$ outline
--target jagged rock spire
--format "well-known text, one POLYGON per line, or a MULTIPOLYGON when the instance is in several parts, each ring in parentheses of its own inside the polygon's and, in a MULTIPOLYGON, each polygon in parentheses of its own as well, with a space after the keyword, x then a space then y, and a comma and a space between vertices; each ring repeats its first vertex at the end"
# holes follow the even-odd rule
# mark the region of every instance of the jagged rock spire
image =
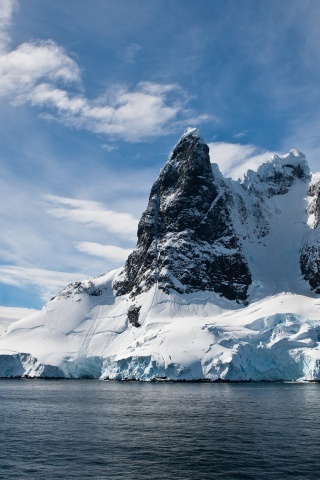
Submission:
POLYGON ((171 289, 181 293, 208 290, 217 292, 232 300, 245 301, 248 287, 251 282, 251 276, 244 256, 241 251, 241 246, 233 228, 228 202, 232 202, 220 173, 214 175, 210 164, 209 149, 196 129, 188 128, 175 147, 151 190, 148 205, 139 222, 137 246, 128 259, 114 287, 118 295, 129 294, 133 297, 147 290, 156 283, 158 287, 168 293, 171 289))

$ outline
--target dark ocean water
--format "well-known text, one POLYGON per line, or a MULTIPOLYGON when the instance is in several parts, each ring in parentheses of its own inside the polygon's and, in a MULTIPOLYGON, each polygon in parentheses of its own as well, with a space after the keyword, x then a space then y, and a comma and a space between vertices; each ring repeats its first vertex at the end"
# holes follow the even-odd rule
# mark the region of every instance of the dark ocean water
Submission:
POLYGON ((207 384, 112 382, 81 380, 60 381, 50 380, 0 380, 0 479, 112 479, 116 480, 165 479, 201 480, 214 479, 320 479, 320 384, 207 384))

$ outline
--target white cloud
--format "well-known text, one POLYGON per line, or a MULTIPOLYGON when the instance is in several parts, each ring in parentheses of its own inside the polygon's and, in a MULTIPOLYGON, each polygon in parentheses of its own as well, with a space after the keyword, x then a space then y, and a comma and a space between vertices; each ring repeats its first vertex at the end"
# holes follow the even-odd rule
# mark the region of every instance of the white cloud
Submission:
MULTIPOLYGON (((82 93, 80 70, 75 60, 71 58, 63 48, 51 40, 24 43, 13 50, 8 49, 8 37, 6 29, 11 21, 13 1, 4 0, 5 7, 0 20, 0 64, 0 96, 8 97, 13 104, 28 104, 41 109, 43 118, 58 121, 68 126, 86 129, 94 133, 103 134, 111 138, 118 137, 130 142, 136 142, 145 138, 164 134, 181 124, 202 122, 208 119, 207 115, 195 116, 187 107, 189 99, 183 90, 177 85, 152 82, 141 82, 131 89, 125 86, 114 86, 102 96, 94 100, 88 99, 82 93), (78 87, 76 92, 73 87, 78 87)), ((129 61, 133 62, 140 46, 132 43, 127 52, 129 61)))
POLYGON ((90 242, 80 242, 76 244, 76 248, 80 251, 87 254, 107 259, 114 263, 121 263, 125 262, 127 258, 132 251, 132 249, 127 249, 116 246, 110 245, 103 245, 98 243, 90 242))
POLYGON ((115 145, 103 144, 101 145, 103 149, 110 153, 113 151, 118 149, 119 148, 115 145))
POLYGON ((38 310, 27 308, 14 307, 10 307, 0 306, 0 334, 1 334, 6 330, 8 326, 14 322, 19 320, 32 314, 38 312, 38 310))
POLYGON ((217 163, 221 172, 226 176, 235 179, 241 178, 249 169, 255 170, 264 162, 270 159, 275 152, 269 151, 261 151, 261 149, 253 145, 245 145, 222 142, 214 142, 209 144, 210 152, 210 159, 212 163, 217 163))
POLYGON ((50 195, 46 197, 52 205, 46 212, 57 218, 85 224, 88 226, 97 227, 102 227, 108 231, 112 232, 131 239, 136 237, 138 221, 130 214, 117 212, 110 210, 106 210, 104 206, 98 202, 84 200, 80 200, 69 198, 50 195))
POLYGON ((48 85, 45 83, 39 83, 45 80, 53 83, 61 81, 64 83, 79 81, 79 69, 75 61, 68 56, 63 48, 50 41, 44 41, 35 43, 25 43, 21 45, 15 50, 0 55, 0 96, 9 96, 16 103, 23 103, 37 95, 37 90, 41 88, 41 85, 48 85))
POLYGON ((129 64, 133 64, 135 61, 136 57, 138 53, 141 50, 142 46, 136 43, 133 43, 127 47, 125 54, 125 61, 129 64))
POLYGON ((112 138, 119 137, 130 142, 136 142, 148 137, 164 134, 181 123, 197 123, 208 119, 208 115, 194 116, 185 108, 187 102, 181 94, 181 89, 177 86, 146 82, 141 82, 131 91, 124 87, 112 88, 110 92, 92 102, 81 95, 72 95, 65 90, 48 83, 42 83, 36 86, 27 94, 20 95, 16 100, 21 101, 28 101, 31 105, 43 108, 47 108, 52 112, 45 116, 52 120, 57 120, 66 125, 78 128, 84 128, 94 133, 103 134, 112 138), (172 92, 175 100, 169 99, 172 92))
POLYGON ((17 2, 14 0, 1 0, 0 17, 0 51, 5 50, 10 40, 10 37, 7 32, 8 27, 11 25, 12 17, 14 8, 17 6, 17 2))
MULTIPOLYGON (((125 251, 135 244, 138 217, 146 200, 145 196, 140 200, 142 185, 150 184, 150 172, 140 176, 133 171, 130 177, 133 184, 133 191, 137 187, 139 192, 138 199, 128 191, 130 187, 126 176, 122 185, 120 178, 108 170, 107 179, 111 184, 106 193, 106 177, 99 172, 95 181, 90 182, 94 189, 85 181, 84 185, 77 183, 73 168, 65 168, 62 175, 58 175, 73 192, 85 192, 93 196, 103 190, 103 195, 112 206, 107 210, 103 203, 62 197, 52 197, 44 202, 40 192, 45 184, 21 175, 17 181, 2 167, 0 179, 0 190, 5 202, 0 203, 1 228, 3 233, 0 239, 0 263, 4 264, 0 274, 0 292, 2 283, 12 285, 12 291, 19 303, 15 287, 24 288, 23 297, 27 294, 32 298, 40 298, 46 301, 71 282, 104 273, 124 263, 125 251), (93 255, 93 251, 82 251, 75 246, 80 242, 94 242, 104 245, 117 245, 124 248, 123 252, 113 250, 108 258, 104 250, 104 256, 93 255), (46 209, 62 208, 62 212, 54 216, 48 215, 46 209), (43 273, 54 271, 54 280, 58 277, 59 283, 53 282, 51 277, 43 273), (127 205, 138 214, 125 214, 127 205), (77 272, 68 276, 63 272, 77 272), (68 215, 69 210, 73 211, 68 215)), ((52 177, 49 167, 50 157, 46 159, 47 176, 52 177)), ((43 156, 41 149, 34 153, 42 160, 43 156)))
POLYGON ((246 130, 242 131, 233 135, 233 137, 239 139, 245 137, 248 132, 249 131, 246 130))
POLYGON ((22 288, 23 287, 34 287, 36 292, 40 294, 43 301, 46 302, 53 296, 60 292, 68 284, 87 277, 87 275, 80 272, 72 273, 35 268, 10 265, 2 265, 0 268, 0 282, 4 284, 22 288))

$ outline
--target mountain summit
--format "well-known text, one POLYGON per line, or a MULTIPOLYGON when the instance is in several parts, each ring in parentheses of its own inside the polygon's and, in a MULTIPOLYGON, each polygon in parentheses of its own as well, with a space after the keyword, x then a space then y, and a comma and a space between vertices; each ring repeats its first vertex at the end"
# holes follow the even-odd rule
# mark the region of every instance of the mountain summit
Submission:
POLYGON ((11 325, 0 338, 0 377, 12 376, 120 379, 220 380, 320 380, 320 174, 311 174, 305 156, 295 149, 284 155, 275 155, 255 171, 248 171, 241 182, 222 177, 217 165, 210 163, 209 149, 196 129, 190 128, 184 132, 152 187, 147 207, 139 223, 137 245, 122 268, 102 276, 69 285, 37 313, 11 325))
POLYGON ((230 300, 244 301, 247 297, 247 289, 251 282, 251 277, 246 260, 241 249, 241 244, 233 225, 230 204, 232 199, 228 197, 220 172, 212 170, 209 155, 209 149, 196 129, 190 128, 182 135, 152 188, 147 209, 143 214, 138 227, 138 241, 136 249, 129 257, 124 268, 114 286, 118 295, 129 294, 133 297, 147 290, 154 284, 168 294, 172 289, 180 293, 188 293, 208 290, 220 293, 230 300))
MULTIPOLYGON (((307 189, 311 176, 305 156, 296 149, 283 156, 276 155, 260 166, 256 172, 248 171, 242 182, 224 178, 215 164, 211 165, 208 148, 197 129, 189 128, 183 134, 160 173, 151 190, 148 205, 139 223, 137 245, 113 285, 117 295, 129 295, 132 300, 155 285, 169 295, 172 290, 181 294, 202 291, 212 291, 246 306, 250 300, 250 293, 260 287, 273 293, 284 291, 301 291, 301 272, 314 288, 319 288, 318 269, 310 267, 310 261, 314 266, 315 247, 306 247, 306 239, 313 236, 308 224, 307 199, 307 189)), ((315 197, 319 193, 314 185, 315 197)))

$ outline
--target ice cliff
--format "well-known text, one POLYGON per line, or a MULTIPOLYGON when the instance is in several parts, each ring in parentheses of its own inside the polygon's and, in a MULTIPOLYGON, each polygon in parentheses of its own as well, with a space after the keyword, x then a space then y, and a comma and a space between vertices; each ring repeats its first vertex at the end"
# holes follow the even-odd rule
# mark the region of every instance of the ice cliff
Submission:
POLYGON ((248 171, 242 182, 224 178, 215 164, 210 164, 208 147, 197 130, 190 128, 181 137, 152 187, 148 204, 139 224, 137 246, 122 268, 102 276, 70 285, 43 307, 42 311, 12 324, 0 338, 0 377, 16 376, 154 380, 320 380, 320 174, 311 174, 304 155, 295 149, 282 156, 275 156, 258 168, 257 172, 248 171))

